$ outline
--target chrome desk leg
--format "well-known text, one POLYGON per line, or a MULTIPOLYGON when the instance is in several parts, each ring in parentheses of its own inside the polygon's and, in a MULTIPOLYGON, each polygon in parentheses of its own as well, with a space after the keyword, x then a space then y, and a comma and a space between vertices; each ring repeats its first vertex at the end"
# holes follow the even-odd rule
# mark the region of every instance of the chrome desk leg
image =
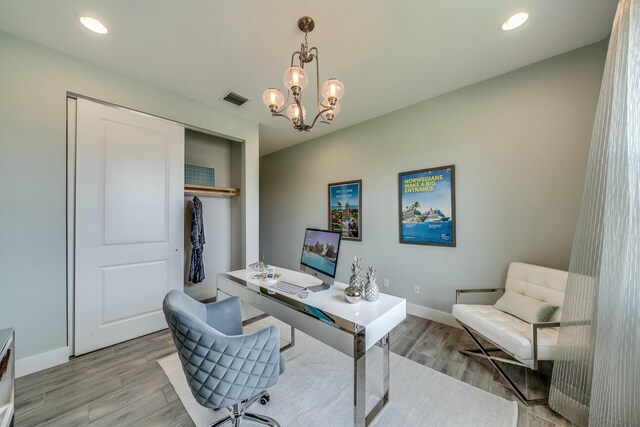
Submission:
POLYGON ((366 400, 366 359, 365 340, 364 329, 355 334, 354 339, 354 427, 366 427, 366 410, 365 406, 366 400))
POLYGON ((295 346, 295 328, 292 326, 290 326, 291 330, 291 333, 290 342, 284 346, 280 348, 280 352, 282 352, 294 346, 295 346))
POLYGON ((354 338, 354 427, 365 427, 369 425, 388 401, 389 397, 389 334, 385 335, 379 342, 383 350, 383 357, 382 361, 383 367, 383 396, 375 405, 367 415, 365 406, 366 396, 366 361, 365 340, 364 331, 359 331, 354 338))
POLYGON ((384 392, 383 396, 385 403, 388 402, 389 396, 389 362, 390 358, 389 353, 389 333, 382 338, 383 352, 383 387, 384 392))
POLYGON ((384 392, 383 396, 385 403, 385 405, 388 400, 389 396, 389 343, 389 333, 383 337, 381 341, 383 350, 383 388, 384 392))
POLYGON ((265 313, 263 313, 261 314, 247 319, 242 321, 243 326, 246 326, 253 323, 263 319, 269 317, 269 315, 265 313))
POLYGON ((389 335, 387 334, 381 339, 379 343, 383 350, 383 357, 382 361, 383 367, 383 396, 376 404, 366 416, 366 425, 369 425, 377 415, 387 403, 389 399, 389 335))

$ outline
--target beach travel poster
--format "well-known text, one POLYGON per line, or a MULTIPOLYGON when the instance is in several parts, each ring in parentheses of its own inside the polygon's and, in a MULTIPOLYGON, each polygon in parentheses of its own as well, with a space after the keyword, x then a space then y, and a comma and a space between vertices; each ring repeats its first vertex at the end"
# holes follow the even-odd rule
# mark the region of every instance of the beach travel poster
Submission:
POLYGON ((455 169, 454 165, 399 173, 399 223, 400 243, 456 247, 455 222, 455 169))
POLYGON ((342 240, 349 240, 362 241, 361 217, 362 180, 355 180, 346 182, 334 183, 328 185, 329 218, 329 229, 333 231, 340 231, 342 234, 342 240))

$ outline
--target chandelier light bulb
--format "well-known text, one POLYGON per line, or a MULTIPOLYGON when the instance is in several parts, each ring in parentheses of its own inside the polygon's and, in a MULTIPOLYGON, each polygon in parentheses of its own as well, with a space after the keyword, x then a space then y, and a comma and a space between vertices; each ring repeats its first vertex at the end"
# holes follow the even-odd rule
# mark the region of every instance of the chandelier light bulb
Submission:
MULTIPOLYGON (((300 122, 300 110, 297 104, 293 103, 294 104, 290 104, 287 108, 287 116, 292 122, 292 123, 296 124, 300 122)), ((306 117, 306 110, 304 106, 302 106, 302 119, 304 120, 306 117)))
POLYGON ((294 93, 299 92, 303 90, 307 87, 308 83, 308 78, 305 70, 300 67, 294 67, 287 68, 283 76, 283 82, 286 88, 294 93))
POLYGON ((338 79, 332 78, 323 83, 322 88, 322 95, 323 99, 327 101, 332 105, 343 97, 345 90, 344 85, 338 79))
POLYGON ((322 114, 323 119, 329 122, 331 122, 334 118, 336 116, 340 113, 340 108, 341 110, 340 104, 336 102, 336 104, 328 111, 322 114))
POLYGON ((284 96, 281 91, 275 88, 270 88, 264 91, 262 99, 264 104, 273 112, 277 111, 283 106, 285 101, 284 96))

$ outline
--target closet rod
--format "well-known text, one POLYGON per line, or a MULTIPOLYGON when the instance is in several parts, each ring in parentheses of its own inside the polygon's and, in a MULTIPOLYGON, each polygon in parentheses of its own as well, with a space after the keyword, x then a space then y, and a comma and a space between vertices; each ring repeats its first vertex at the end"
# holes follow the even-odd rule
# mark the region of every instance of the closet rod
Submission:
POLYGON ((185 185, 184 190, 185 194, 192 194, 206 196, 226 196, 233 197, 239 195, 239 188, 221 187, 208 186, 198 185, 185 185))

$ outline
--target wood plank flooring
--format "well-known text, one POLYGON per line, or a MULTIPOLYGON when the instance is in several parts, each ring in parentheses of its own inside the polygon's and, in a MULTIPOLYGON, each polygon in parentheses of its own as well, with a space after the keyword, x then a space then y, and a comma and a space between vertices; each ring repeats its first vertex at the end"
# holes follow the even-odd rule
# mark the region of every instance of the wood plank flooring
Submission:
POLYGON ((173 426, 194 426, 163 371, 155 361, 175 351, 168 329, 72 359, 69 363, 17 379, 16 384, 16 426, 122 426, 126 425, 173 426))
MULTIPOLYGON (((194 426, 164 373, 155 361, 175 351, 168 329, 136 339, 72 359, 69 363, 17 379, 16 384, 16 426, 159 426, 194 426)), ((391 334, 391 351, 477 387, 510 400, 517 400, 513 393, 485 361, 463 356, 456 350, 473 347, 472 342, 461 329, 456 328, 409 315, 391 334)), ((518 427, 569 426, 568 422, 545 406, 528 408, 519 403, 518 427)), ((549 377, 507 364, 506 366, 522 386, 528 386, 529 397, 540 395, 548 386, 549 377)))
MULTIPOLYGON (((572 424, 545 405, 531 407, 527 407, 519 402, 515 394, 486 360, 465 356, 459 353, 459 349, 476 348, 472 341, 463 330, 414 316, 408 315, 406 319, 391 332, 391 351, 462 381, 506 399, 518 402, 518 427, 538 427, 571 426, 572 424)), ((525 368, 507 364, 501 364, 502 368, 509 373, 523 392, 526 388, 528 398, 544 397, 547 393, 550 381, 551 366, 548 364, 541 367, 541 372, 532 371, 525 368)))

